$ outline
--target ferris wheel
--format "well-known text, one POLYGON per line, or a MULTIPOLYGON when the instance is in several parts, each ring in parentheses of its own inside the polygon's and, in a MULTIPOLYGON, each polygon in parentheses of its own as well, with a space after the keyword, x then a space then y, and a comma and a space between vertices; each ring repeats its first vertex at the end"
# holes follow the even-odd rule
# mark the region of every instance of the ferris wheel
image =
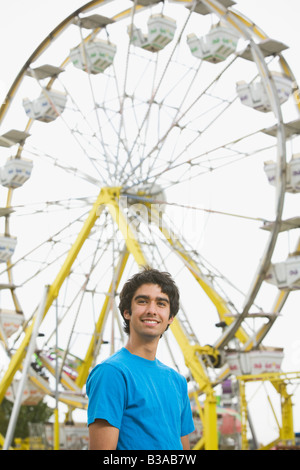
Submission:
MULTIPOLYGON (((37 401, 45 394, 55 396, 55 379, 59 378, 58 399, 72 409, 86 409, 85 383, 91 367, 121 347, 125 339, 118 311, 118 293, 123 281, 142 266, 148 265, 171 272, 180 288, 182 304, 178 316, 162 340, 159 353, 188 377, 192 398, 199 406, 199 397, 204 395, 203 427, 207 430, 195 447, 215 448, 217 438, 215 388, 233 375, 243 376, 267 373, 275 388, 280 381, 286 393, 285 375, 280 375, 283 351, 275 345, 265 345, 265 339, 280 315, 288 297, 300 287, 300 220, 290 204, 300 193, 299 92, 296 80, 284 57, 285 44, 269 36, 235 9, 232 0, 171 1, 149 0, 92 0, 71 14, 55 28, 35 50, 19 72, 0 110, 1 194, 0 281, 1 285, 0 337, 8 361, 0 385, 0 398, 14 394, 14 385, 36 328, 35 348, 28 371, 28 382, 37 401)), ((291 422, 291 402, 287 400, 285 409, 291 422)), ((290 439, 293 431, 289 428, 283 440, 290 439)))

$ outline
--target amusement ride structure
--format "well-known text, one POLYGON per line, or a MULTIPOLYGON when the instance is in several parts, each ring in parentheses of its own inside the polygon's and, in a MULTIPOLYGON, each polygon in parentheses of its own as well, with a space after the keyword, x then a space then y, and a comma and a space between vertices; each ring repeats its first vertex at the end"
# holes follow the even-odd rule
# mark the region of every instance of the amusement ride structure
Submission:
POLYGON ((264 448, 295 445, 292 390, 298 386, 300 372, 282 369, 283 347, 268 343, 278 323, 290 329, 285 308, 300 287, 300 217, 293 210, 300 191, 300 116, 299 88, 283 53, 288 46, 266 35, 259 27, 236 10, 234 0, 91 0, 68 16, 38 46, 21 69, 0 108, 1 198, 0 277, 1 285, 0 336, 5 362, 0 379, 0 402, 6 397, 15 402, 7 436, 2 436, 2 448, 13 446, 12 434, 20 403, 35 404, 46 396, 55 398, 54 448, 59 448, 59 408, 63 403, 70 423, 76 410, 86 410, 85 382, 92 367, 121 347, 126 340, 118 311, 118 294, 124 281, 144 265, 171 272, 181 290, 181 310, 161 340, 159 355, 186 376, 198 433, 193 449, 235 448, 259 448, 255 423, 247 405, 247 383, 271 384, 279 401, 278 437, 264 448), (240 430, 225 429, 228 416, 239 416, 240 430))

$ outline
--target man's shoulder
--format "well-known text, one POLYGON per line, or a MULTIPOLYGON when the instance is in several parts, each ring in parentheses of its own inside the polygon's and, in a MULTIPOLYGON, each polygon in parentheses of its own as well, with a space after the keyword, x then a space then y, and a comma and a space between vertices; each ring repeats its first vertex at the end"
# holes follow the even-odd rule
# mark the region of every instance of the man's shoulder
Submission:
POLYGON ((123 358, 122 351, 120 350, 97 365, 90 371, 87 381, 87 391, 89 391, 92 383, 97 383, 111 381, 118 381, 123 380, 125 367, 123 358))
POLYGON ((156 361, 158 362, 158 366, 167 373, 171 375, 174 379, 181 383, 185 384, 186 383, 186 379, 183 375, 173 368, 167 365, 160 361, 156 361))
POLYGON ((95 369, 103 369, 107 367, 112 367, 121 370, 123 370, 126 363, 125 360, 125 356, 123 348, 116 352, 112 355, 105 359, 96 366, 95 369))
POLYGON ((101 362, 101 364, 117 364, 121 362, 124 358, 125 355, 124 348, 121 348, 113 354, 101 362))

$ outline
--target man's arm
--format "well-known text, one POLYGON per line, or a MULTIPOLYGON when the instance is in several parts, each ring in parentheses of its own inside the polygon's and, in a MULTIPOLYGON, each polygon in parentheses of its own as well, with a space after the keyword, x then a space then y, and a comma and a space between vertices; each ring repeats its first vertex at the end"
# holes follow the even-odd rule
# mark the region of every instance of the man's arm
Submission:
POLYGON ((181 437, 181 441, 183 448, 183 450, 190 450, 189 435, 185 435, 187 436, 183 436, 181 437))
POLYGON ((119 429, 110 425, 106 420, 100 419, 96 419, 93 423, 89 425, 89 450, 115 450, 117 446, 119 435, 119 429))

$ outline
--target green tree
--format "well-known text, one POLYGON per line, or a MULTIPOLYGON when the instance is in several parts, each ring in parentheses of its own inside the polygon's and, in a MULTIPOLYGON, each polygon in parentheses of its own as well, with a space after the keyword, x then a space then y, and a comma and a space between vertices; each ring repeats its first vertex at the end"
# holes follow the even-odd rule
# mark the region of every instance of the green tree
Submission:
MULTIPOLYGON (((36 405, 32 406, 28 405, 23 405, 21 406, 13 438, 21 438, 23 439, 29 437, 29 428, 28 423, 44 423, 48 421, 50 417, 53 413, 53 409, 48 406, 43 400, 36 405)), ((5 397, 0 406, 0 433, 5 436, 11 414, 13 406, 13 404, 9 401, 5 397)))

